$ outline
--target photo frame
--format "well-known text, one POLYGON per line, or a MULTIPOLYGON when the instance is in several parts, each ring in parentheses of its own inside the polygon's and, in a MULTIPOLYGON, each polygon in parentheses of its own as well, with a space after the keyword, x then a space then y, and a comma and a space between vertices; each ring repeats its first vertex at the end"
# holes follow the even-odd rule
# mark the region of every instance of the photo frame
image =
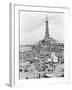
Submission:
MULTIPOLYGON (((9 21, 10 19, 9 23, 10 35, 9 33, 10 37, 10 56, 9 69, 10 67, 9 72, 9 83, 11 87, 16 86, 23 86, 30 85, 28 86, 37 85, 35 86, 42 85, 52 84, 63 83, 69 83, 70 78, 69 75, 70 71, 69 66, 69 55, 68 50, 69 52, 69 46, 68 42, 67 35, 69 25, 68 21, 69 23, 69 8, 67 7, 61 7, 45 6, 30 5, 16 4, 10 3, 9 8, 9 21), (64 65, 60 65, 59 67, 64 67, 64 72, 63 70, 64 76, 63 78, 58 78, 58 75, 56 79, 56 77, 53 72, 53 74, 50 74, 55 76, 53 78, 48 78, 34 79, 34 75, 30 80, 27 80, 23 79, 25 77, 22 75, 23 74, 19 72, 20 68, 20 46, 21 44, 30 45, 35 45, 35 43, 42 39, 44 38, 44 35, 45 35, 45 40, 51 40, 47 38, 49 38, 49 37, 47 33, 48 33, 46 30, 46 34, 42 33, 42 32, 38 30, 38 33, 36 27, 38 26, 34 27, 34 26, 38 21, 39 23, 39 19, 42 24, 42 21, 45 22, 44 20, 46 20, 50 18, 48 17, 47 16, 51 13, 53 14, 52 17, 51 21, 52 20, 60 20, 55 22, 57 23, 52 24, 52 25, 58 25, 59 22, 59 26, 57 27, 53 26, 52 27, 50 23, 49 26, 50 24, 50 30, 53 30, 54 27, 55 30, 58 29, 61 31, 56 32, 51 31, 50 34, 54 35, 53 37, 58 40, 60 40, 63 36, 59 36, 63 34, 64 36, 64 47, 63 46, 64 52, 64 65), (33 32, 34 31, 34 28, 36 29, 36 32, 34 32, 32 33, 31 31, 26 32, 20 31, 23 30, 25 31, 25 29, 28 30, 32 30, 33 28, 33 32), (60 18, 60 15, 58 14, 63 14, 63 17, 60 18), (62 18, 63 18, 62 20, 63 23, 60 22, 61 19, 62 18), (61 30, 61 29, 64 30, 64 34, 61 30), (58 15, 55 16, 54 14, 56 14, 57 13, 58 15), (28 13, 24 14, 26 13, 24 12, 30 12, 28 13), (26 33, 31 32, 28 34, 26 33), (58 36, 55 35, 58 34, 58 36), (32 25, 32 26, 28 26, 31 25, 32 25), (46 17, 46 19, 44 18, 46 17), (23 19, 24 17, 24 21, 23 19), (30 23, 29 21, 30 19, 30 23), (34 22, 36 21, 36 23, 34 22), (43 36, 41 36, 42 34, 43 36), (37 39, 38 41, 36 41, 37 39), (35 18, 35 21, 34 20, 35 18), (25 26, 27 27, 24 27, 25 26), (38 34, 35 34, 36 33, 38 34), (32 36, 29 36, 30 35, 32 36), (31 42, 32 41, 34 42, 31 42), (25 42, 27 43, 24 43, 25 42), (21 79, 22 78, 22 81, 21 79)), ((42 28, 38 28, 40 29, 44 29, 42 25, 42 28)), ((53 51, 53 53, 56 52, 57 51, 53 51)), ((46 21, 46 22, 47 25, 48 21, 46 21)), ((48 30, 47 26, 46 27, 48 30)), ((51 54, 53 55, 55 54, 53 54, 51 54)), ((38 49, 39 51, 39 48, 38 49)), ((58 55, 58 52, 57 53, 58 55)), ((36 54, 37 56, 37 53, 36 54)))

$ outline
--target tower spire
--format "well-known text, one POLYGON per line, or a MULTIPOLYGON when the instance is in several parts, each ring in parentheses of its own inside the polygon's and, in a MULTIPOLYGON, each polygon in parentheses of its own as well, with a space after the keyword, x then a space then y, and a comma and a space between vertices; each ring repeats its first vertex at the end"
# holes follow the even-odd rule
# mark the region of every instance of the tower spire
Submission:
POLYGON ((45 40, 47 41, 49 38, 49 33, 48 22, 48 15, 46 18, 45 25, 46 23, 45 34, 45 40))

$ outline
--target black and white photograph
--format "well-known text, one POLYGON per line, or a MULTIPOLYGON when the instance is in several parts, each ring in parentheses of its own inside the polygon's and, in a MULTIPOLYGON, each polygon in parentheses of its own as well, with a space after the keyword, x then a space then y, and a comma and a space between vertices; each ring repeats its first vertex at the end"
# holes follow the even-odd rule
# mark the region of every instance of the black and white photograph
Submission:
POLYGON ((64 78, 64 13, 62 12, 50 12, 50 11, 45 12, 39 11, 41 12, 37 11, 32 11, 28 10, 30 11, 20 11, 19 14, 19 78, 20 80, 25 79, 33 79, 50 78, 64 78))

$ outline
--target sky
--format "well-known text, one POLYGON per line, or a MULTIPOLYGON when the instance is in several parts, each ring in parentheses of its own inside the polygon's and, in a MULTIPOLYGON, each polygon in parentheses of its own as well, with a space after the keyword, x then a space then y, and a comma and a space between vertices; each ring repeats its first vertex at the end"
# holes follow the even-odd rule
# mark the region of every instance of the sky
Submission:
POLYGON ((43 39, 45 35, 45 21, 47 16, 48 18, 48 23, 49 33, 50 37, 51 37, 59 41, 63 42, 64 40, 64 14, 62 13, 51 13, 37 12, 32 12, 20 11, 20 45, 25 45, 34 44, 38 42, 38 41, 43 39))

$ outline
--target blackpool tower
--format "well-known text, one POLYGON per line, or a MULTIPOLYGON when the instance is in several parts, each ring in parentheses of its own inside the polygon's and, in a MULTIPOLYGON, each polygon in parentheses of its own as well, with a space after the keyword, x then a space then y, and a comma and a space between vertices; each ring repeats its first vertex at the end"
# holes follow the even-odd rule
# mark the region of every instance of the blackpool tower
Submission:
POLYGON ((49 37, 49 33, 48 22, 48 17, 46 17, 45 26, 46 24, 45 31, 45 41, 48 41, 49 37))

